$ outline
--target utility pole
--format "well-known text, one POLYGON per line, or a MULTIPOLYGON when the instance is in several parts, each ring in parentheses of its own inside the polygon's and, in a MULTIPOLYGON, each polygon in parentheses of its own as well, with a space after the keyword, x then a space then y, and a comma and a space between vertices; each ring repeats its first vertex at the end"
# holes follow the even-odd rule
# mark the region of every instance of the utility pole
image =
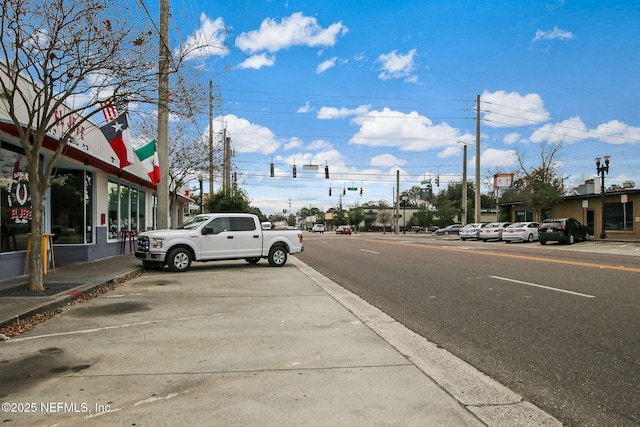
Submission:
POLYGON ((476 150, 475 173, 475 179, 476 183, 475 194, 475 222, 477 223, 481 222, 481 214, 480 175, 480 107, 480 96, 478 93, 476 103, 476 150))
POLYGON ((209 90, 210 88, 209 109, 209 197, 212 197, 213 193, 214 168, 213 159, 213 96, 213 84, 210 80, 209 90))
POLYGON ((399 234, 399 203, 400 195, 399 197, 400 190, 399 186, 400 182, 400 172, 401 171, 397 170, 396 177, 396 188, 395 207, 394 220, 395 226, 395 230, 396 234, 399 234))
POLYGON ((169 0, 160 0, 160 31, 158 87, 158 156, 161 178, 157 188, 157 228, 162 229, 169 228, 169 185, 170 177, 169 171, 168 114, 169 92, 169 69, 170 53, 168 44, 169 42, 169 0))
POLYGON ((462 195, 463 217, 461 222, 463 226, 467 224, 468 213, 468 209, 467 180, 467 145, 463 143, 463 172, 462 195))

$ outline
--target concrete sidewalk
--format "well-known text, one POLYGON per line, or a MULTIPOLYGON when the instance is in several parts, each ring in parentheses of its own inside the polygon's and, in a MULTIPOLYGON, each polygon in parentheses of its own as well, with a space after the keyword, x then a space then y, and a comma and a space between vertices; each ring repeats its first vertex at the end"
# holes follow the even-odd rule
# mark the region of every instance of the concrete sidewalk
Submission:
MULTIPOLYGON (((307 336, 303 326, 299 339, 283 338, 277 330, 269 329, 265 321, 260 328, 265 340, 280 345, 278 353, 293 356, 310 351, 308 345, 317 345, 324 372, 330 367, 340 367, 333 376, 347 368, 343 353, 366 354, 372 361, 367 367, 368 375, 356 375, 316 384, 324 391, 337 399, 320 398, 308 407, 308 417, 323 412, 327 417, 305 425, 344 424, 347 419, 359 425, 375 425, 392 416, 396 425, 507 426, 561 426, 560 422, 451 354, 429 342, 295 258, 290 256, 289 261, 295 268, 268 268, 264 284, 255 284, 262 298, 271 298, 288 288, 292 298, 299 292, 329 296, 314 300, 314 306, 304 307, 309 298, 292 299, 292 312, 304 317, 299 324, 345 325, 352 324, 353 328, 340 328, 339 335, 333 337, 350 348, 336 351, 336 341, 316 343, 317 338, 307 336), (338 396, 360 396, 357 402, 343 402, 338 396), (273 283, 282 284, 279 289, 273 283), (367 411, 356 410, 369 407, 367 411)), ((123 281, 142 272, 141 263, 131 255, 122 255, 94 262, 77 264, 61 267, 45 277, 46 296, 22 296, 25 276, 0 283, 0 324, 6 324, 37 312, 67 305, 73 298, 102 286, 123 281)), ((237 293, 237 283, 255 283, 257 270, 239 265, 229 271, 229 281, 221 281, 219 292, 237 293)), ((249 313, 255 300, 240 298, 238 304, 245 304, 249 313)), ((226 355, 231 360, 245 357, 254 359, 260 355, 226 355)), ((264 416, 267 423, 273 411, 272 407, 264 416)), ((217 333, 225 335, 226 328, 216 328, 217 333)), ((12 349, 10 340, 0 345, 12 349)), ((248 382, 248 386, 261 387, 258 383, 248 382)), ((304 414, 297 414, 300 420, 306 419, 304 414)), ((241 392, 234 399, 243 399, 241 392)), ((289 389, 297 383, 287 383, 289 389)), ((256 388, 255 393, 262 393, 262 389, 256 388)), ((243 402, 236 402, 242 408, 243 402)), ((177 281, 182 275, 176 274, 177 281)))

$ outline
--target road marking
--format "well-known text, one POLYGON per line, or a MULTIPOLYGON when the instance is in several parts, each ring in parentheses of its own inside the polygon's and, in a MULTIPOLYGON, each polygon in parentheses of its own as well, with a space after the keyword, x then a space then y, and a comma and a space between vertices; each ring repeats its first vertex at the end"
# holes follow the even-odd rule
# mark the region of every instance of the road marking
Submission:
POLYGON ((444 250, 458 252, 475 253, 481 255, 536 261, 568 265, 580 266, 594 268, 607 269, 630 272, 640 273, 640 268, 617 266, 576 261, 543 258, 539 257, 522 255, 509 254, 487 251, 483 251, 475 249, 462 249, 453 247, 439 246, 431 246, 420 243, 411 244, 388 241, 379 239, 370 241, 388 244, 409 246, 430 249, 444 250))
POLYGON ((535 287, 541 288, 554 291, 561 292, 578 296, 589 298, 595 298, 595 296, 581 293, 567 290, 563 289, 550 287, 523 281, 507 278, 496 276, 488 276, 491 278, 525 285, 535 287))
POLYGON ((173 319, 148 321, 116 325, 105 327, 73 331, 26 337, 14 338, 4 341, 7 343, 25 341, 37 339, 79 334, 84 334, 108 330, 132 327, 133 326, 137 326, 154 324, 168 322, 176 322, 197 319, 203 318, 207 316, 202 315, 200 316, 196 316, 173 319))
POLYGON ((376 254, 379 254, 380 252, 368 250, 366 249, 360 249, 360 251, 376 254))

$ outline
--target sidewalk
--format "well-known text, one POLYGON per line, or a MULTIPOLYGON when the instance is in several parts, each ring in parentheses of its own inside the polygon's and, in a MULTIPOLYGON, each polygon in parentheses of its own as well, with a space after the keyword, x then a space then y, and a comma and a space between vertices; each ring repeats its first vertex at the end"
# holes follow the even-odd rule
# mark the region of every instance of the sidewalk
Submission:
POLYGON ((56 268, 55 272, 51 271, 43 278, 45 291, 31 293, 25 290, 28 283, 28 274, 0 281, 0 328, 21 319, 49 310, 65 306, 75 298, 107 285, 123 281, 132 276, 144 271, 140 261, 130 254, 126 254, 107 258, 92 262, 76 263, 56 268))
MULTIPOLYGON (((352 375, 342 379, 338 377, 316 386, 333 396, 359 395, 358 402, 339 402, 323 398, 311 404, 314 413, 324 413, 328 418, 315 420, 316 425, 327 425, 328 420, 338 421, 348 415, 361 421, 363 425, 374 425, 382 413, 396 417, 397 425, 506 426, 561 426, 558 421, 469 365, 421 337, 292 256, 288 262, 298 270, 293 274, 290 268, 269 268, 269 277, 263 285, 257 284, 262 298, 273 298, 280 292, 271 284, 279 282, 281 293, 283 287, 328 296, 315 301, 314 307, 304 307, 308 298, 292 299, 296 309, 291 312, 305 317, 299 323, 340 324, 363 324, 353 336, 345 329, 338 332, 354 354, 362 354, 374 360, 368 367, 369 376, 352 375), (370 412, 357 411, 369 406, 370 412)), ((46 296, 20 296, 26 291, 16 288, 25 284, 26 276, 0 282, 0 326, 37 312, 65 306, 74 298, 103 286, 137 276, 142 270, 141 263, 131 255, 121 255, 90 263, 80 263, 61 267, 45 277, 46 296)), ((304 327, 300 332, 308 335, 295 340, 263 324, 259 333, 269 342, 278 344, 278 354, 288 354, 290 358, 308 350, 297 346, 314 339, 304 327)), ((314 344, 331 350, 322 353, 323 366, 344 366, 343 355, 335 350, 336 341, 314 344)), ((229 270, 229 289, 236 290, 231 282, 251 281, 257 270, 240 266, 229 270)), ((219 327, 218 333, 230 340, 233 332, 219 327)), ((285 382, 288 388, 305 387, 299 382, 285 382)), ((242 304, 254 305, 256 298, 246 298, 242 304)), ((259 387, 259 383, 247 382, 248 387, 259 387)), ((263 389, 256 388, 255 393, 262 395, 263 389)), ((333 375, 339 375, 340 369, 333 369, 333 375)), ((245 357, 236 353, 234 360, 245 357)), ((306 390, 302 388, 296 393, 304 394, 306 390)), ((255 358, 255 354, 248 354, 247 358, 255 358)), ((242 393, 234 398, 242 400, 242 393)))

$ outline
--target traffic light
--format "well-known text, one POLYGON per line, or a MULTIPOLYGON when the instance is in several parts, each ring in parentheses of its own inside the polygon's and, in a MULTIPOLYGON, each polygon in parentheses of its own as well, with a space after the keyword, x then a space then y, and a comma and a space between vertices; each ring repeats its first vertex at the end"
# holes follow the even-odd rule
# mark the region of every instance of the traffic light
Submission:
POLYGON ((435 181, 436 184, 439 188, 439 181, 440 183, 439 176, 436 176, 435 181))
POLYGON ((360 191, 359 192, 361 196, 363 193, 363 189, 364 188, 360 187, 360 191))
POLYGON ((297 178, 297 169, 296 165, 293 165, 292 171, 293 175, 293 178, 297 178))
POLYGON ((274 163, 271 163, 270 166, 270 177, 274 177, 275 173, 274 172, 274 163))
POLYGON ((329 187, 329 196, 333 195, 332 194, 332 189, 333 188, 329 187))
POLYGON ((325 167, 325 179, 329 179, 329 168, 327 164, 325 167))
POLYGON ((343 195, 346 195, 346 188, 343 188, 343 195))

